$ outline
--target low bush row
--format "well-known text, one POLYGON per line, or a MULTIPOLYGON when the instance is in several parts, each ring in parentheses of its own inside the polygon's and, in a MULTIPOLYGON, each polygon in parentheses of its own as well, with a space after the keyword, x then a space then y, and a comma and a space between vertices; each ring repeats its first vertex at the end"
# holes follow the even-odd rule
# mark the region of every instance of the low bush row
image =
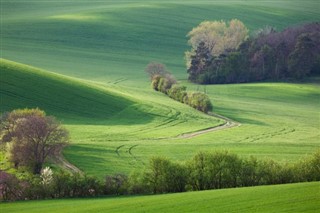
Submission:
POLYGON ((155 75, 152 79, 152 88, 157 91, 159 91, 167 95, 171 98, 175 100, 188 105, 196 109, 205 113, 212 111, 212 104, 209 98, 206 94, 199 92, 190 92, 186 91, 186 87, 178 85, 172 76, 170 75, 165 76, 155 75))
POLYGON ((76 197, 84 197, 108 195, 139 194, 149 194, 168 193, 214 189, 251 186, 274 184, 279 184, 312 181, 320 181, 320 151, 316 151, 313 155, 308 157, 293 164, 281 164, 271 160, 259 160, 254 157, 244 158, 228 152, 199 152, 190 160, 183 163, 179 162, 175 162, 163 157, 152 157, 146 169, 140 172, 134 172, 128 176, 120 174, 106 176, 104 182, 95 178, 76 174, 72 175, 62 171, 53 173, 49 168, 42 169, 41 175, 36 175, 26 179, 21 180, 10 174, 0 170, 0 198, 5 201, 36 199, 46 199, 76 197))

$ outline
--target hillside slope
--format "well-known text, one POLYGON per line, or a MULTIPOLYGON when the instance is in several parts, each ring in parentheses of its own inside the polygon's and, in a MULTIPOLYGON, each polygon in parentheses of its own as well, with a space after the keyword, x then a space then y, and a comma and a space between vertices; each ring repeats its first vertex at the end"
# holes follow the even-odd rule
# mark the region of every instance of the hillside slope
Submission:
POLYGON ((102 82, 112 82, 135 86, 146 85, 147 80, 143 72, 144 67, 151 61, 159 61, 166 64, 179 79, 185 79, 187 75, 184 64, 184 52, 189 49, 186 34, 202 21, 207 20, 228 20, 236 18, 244 22, 249 29, 251 34, 254 30, 268 26, 272 26, 280 30, 286 27, 302 23, 320 20, 319 7, 319 1, 314 0, 294 1, 208 1, 187 0, 153 1, 141 0, 119 1, 95 1, 95 5, 90 0, 74 1, 5 1, 1 3, 3 15, 1 16, 2 28, 0 35, 2 39, 2 57, 70 76, 94 80, 102 82))
POLYGON ((37 107, 44 110, 50 114, 69 121, 76 121, 80 118, 82 122, 92 120, 101 121, 106 120, 118 113, 135 104, 133 101, 107 90, 98 89, 81 82, 80 80, 76 80, 65 76, 55 74, 32 67, 3 59, 0 59, 0 91, 1 99, 0 112, 9 111, 18 108, 33 108, 37 107))

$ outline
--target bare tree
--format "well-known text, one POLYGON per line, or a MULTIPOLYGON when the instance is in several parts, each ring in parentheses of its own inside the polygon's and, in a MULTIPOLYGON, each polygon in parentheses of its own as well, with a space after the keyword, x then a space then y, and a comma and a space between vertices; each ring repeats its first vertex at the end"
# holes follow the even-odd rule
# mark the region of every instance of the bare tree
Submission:
POLYGON ((164 77, 169 74, 169 73, 165 65, 157 62, 152 62, 150 63, 146 66, 145 71, 150 77, 151 81, 155 76, 159 75, 158 76, 164 77))

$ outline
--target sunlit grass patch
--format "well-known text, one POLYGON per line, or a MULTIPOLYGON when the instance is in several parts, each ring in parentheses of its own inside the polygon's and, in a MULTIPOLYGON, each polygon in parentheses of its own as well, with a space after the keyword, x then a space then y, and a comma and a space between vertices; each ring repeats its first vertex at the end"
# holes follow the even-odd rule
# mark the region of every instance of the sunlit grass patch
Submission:
POLYGON ((53 19, 63 20, 78 21, 91 21, 96 20, 101 18, 95 15, 76 14, 65 14, 63 15, 59 15, 51 16, 48 18, 53 19))

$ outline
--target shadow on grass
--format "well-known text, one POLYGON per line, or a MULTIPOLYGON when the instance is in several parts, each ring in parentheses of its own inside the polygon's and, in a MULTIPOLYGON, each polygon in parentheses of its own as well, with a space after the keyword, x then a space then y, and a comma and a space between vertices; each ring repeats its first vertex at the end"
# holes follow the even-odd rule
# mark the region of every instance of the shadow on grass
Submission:
POLYGON ((247 124, 263 126, 267 126, 269 125, 265 123, 258 120, 252 119, 252 117, 249 118, 249 116, 246 117, 247 114, 252 113, 256 114, 257 113, 249 110, 243 110, 228 108, 224 108, 215 106, 214 108, 214 112, 218 114, 222 115, 233 120, 241 123, 242 124, 247 124))

